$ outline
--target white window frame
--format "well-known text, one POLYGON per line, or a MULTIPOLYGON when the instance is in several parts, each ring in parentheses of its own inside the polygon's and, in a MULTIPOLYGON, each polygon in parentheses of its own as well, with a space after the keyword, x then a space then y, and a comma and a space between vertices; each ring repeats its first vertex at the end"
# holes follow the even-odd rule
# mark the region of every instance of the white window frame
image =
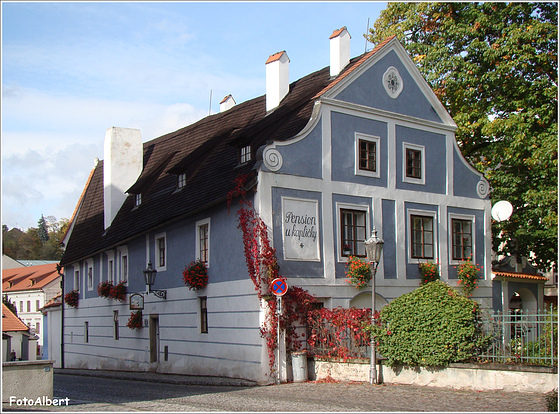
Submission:
POLYGON ((135 193, 135 207, 137 207, 141 205, 142 201, 142 195, 141 193, 137 193, 136 195, 135 193))
POLYGON ((122 246, 118 248, 119 253, 117 278, 114 282, 117 284, 125 280, 125 284, 128 284, 128 280, 130 269, 130 262, 128 252, 128 246, 122 246), (124 271, 125 266, 124 264, 126 260, 126 275, 124 271))
POLYGON ((252 160, 252 150, 251 145, 246 145, 240 148, 240 159, 239 157, 240 164, 244 164, 252 160))
POLYGON ((74 284, 73 288, 78 292, 80 292, 80 268, 78 264, 74 265, 74 269, 78 269, 79 270, 74 270, 74 284))
POLYGON ((355 133, 355 175, 371 177, 376 178, 380 178, 380 137, 369 135, 361 133, 355 133), (375 167, 375 171, 364 170, 360 169, 360 141, 365 141, 375 143, 376 148, 375 167))
POLYGON ((168 257, 167 242, 166 232, 155 235, 155 260, 156 270, 159 272, 168 270, 167 269, 168 257), (163 239, 164 241, 164 265, 160 267, 160 245, 159 241, 163 239))
POLYGON ((210 266, 211 250, 210 246, 211 246, 211 218, 205 218, 207 219, 200 220, 195 223, 195 257, 197 260, 200 259, 200 230, 204 225, 208 225, 208 241, 207 258, 206 265, 208 269, 210 266))
POLYGON ((187 178, 186 173, 182 173, 177 175, 177 189, 179 190, 185 187, 186 185, 187 178))
POLYGON ((448 250, 449 258, 449 264, 456 266, 462 263, 460 260, 453 259, 453 234, 452 221, 453 219, 469 221, 471 222, 471 238, 472 236, 471 245, 472 255, 474 264, 476 256, 476 232, 475 225, 476 221, 474 215, 450 213, 448 216, 448 228, 449 246, 448 250))
POLYGON ((425 152, 425 147, 421 145, 414 144, 406 142, 403 142, 402 147, 402 172, 403 182, 414 184, 425 185, 425 167, 426 163, 425 152), (421 177, 419 178, 407 177, 406 172, 407 167, 406 150, 409 149, 417 151, 420 151, 421 155, 421 177))
POLYGON ((408 264, 417 264, 426 262, 427 260, 434 261, 434 262, 439 261, 439 228, 437 218, 437 212, 428 210, 408 209, 407 212, 407 256, 408 264), (420 216, 432 217, 433 221, 433 253, 434 257, 432 259, 420 258, 412 258, 412 234, 411 215, 420 216))
POLYGON ((92 258, 85 260, 85 273, 87 290, 91 292, 94 288, 94 275, 95 277, 94 270, 94 263, 92 258))
POLYGON ((107 257, 107 281, 115 281, 115 256, 114 251, 107 251, 109 252, 105 252, 105 253, 107 257))
POLYGON ((366 221, 365 225, 366 229, 366 237, 364 241, 367 239, 367 235, 371 233, 370 210, 370 206, 362 204, 352 204, 340 202, 336 202, 336 229, 337 257, 338 262, 348 263, 348 257, 342 256, 342 247, 341 243, 342 239, 341 228, 341 210, 348 210, 363 211, 366 215, 366 221))

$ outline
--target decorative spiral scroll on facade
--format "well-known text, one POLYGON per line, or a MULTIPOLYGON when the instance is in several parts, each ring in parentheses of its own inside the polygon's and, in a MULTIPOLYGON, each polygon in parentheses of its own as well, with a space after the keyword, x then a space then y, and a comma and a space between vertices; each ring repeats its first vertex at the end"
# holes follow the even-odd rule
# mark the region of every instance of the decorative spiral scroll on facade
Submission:
POLYGON ((264 153, 264 157, 263 158, 265 166, 271 171, 275 172, 281 169, 283 162, 282 156, 279 151, 274 148, 267 148, 264 153))
POLYGON ((476 187, 477 193, 480 198, 484 198, 488 195, 489 191, 489 186, 487 182, 483 180, 481 180, 477 183, 476 187))

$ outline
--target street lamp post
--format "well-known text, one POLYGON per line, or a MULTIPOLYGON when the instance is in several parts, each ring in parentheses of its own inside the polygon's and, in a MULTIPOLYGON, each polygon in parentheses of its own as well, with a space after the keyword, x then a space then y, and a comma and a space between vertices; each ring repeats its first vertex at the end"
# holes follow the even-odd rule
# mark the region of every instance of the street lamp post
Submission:
MULTIPOLYGON (((367 258, 372 266, 372 309, 371 322, 373 326, 375 320, 374 316, 375 310, 375 279, 377 270, 381 257, 384 241, 377 237, 377 232, 374 226, 371 238, 364 242, 367 258)), ((370 364, 370 384, 377 384, 378 380, 376 364, 376 350, 374 338, 372 334, 370 342, 371 353, 370 364)))

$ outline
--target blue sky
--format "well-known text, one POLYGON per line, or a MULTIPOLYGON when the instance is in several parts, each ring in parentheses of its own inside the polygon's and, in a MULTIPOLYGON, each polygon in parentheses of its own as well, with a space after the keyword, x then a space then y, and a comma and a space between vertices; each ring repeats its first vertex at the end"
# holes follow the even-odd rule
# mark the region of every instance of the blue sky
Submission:
POLYGON ((230 93, 238 103, 265 94, 265 60, 272 54, 285 49, 290 59, 290 82, 329 65, 329 37, 334 30, 346 26, 351 36, 351 57, 362 54, 367 46, 364 37, 369 19, 370 28, 387 3, 381 2, 310 2, 2 2, 2 223, 11 228, 35 227, 41 215, 70 219, 96 157, 102 159, 105 131, 111 126, 140 128, 144 142, 178 129, 219 110, 219 101, 230 93))

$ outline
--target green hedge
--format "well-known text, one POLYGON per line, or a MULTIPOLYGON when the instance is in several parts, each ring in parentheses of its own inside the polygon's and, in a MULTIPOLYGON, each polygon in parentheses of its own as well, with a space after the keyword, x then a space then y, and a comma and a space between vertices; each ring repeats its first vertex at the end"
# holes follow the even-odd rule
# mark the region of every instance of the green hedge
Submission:
POLYGON ((453 288, 438 280, 429 283, 407 294, 401 296, 383 308, 375 326, 366 326, 366 331, 375 336, 379 352, 391 365, 444 366, 450 363, 466 361, 479 353, 484 346, 488 344, 490 338, 482 337, 480 311, 478 303, 458 293, 453 288))

